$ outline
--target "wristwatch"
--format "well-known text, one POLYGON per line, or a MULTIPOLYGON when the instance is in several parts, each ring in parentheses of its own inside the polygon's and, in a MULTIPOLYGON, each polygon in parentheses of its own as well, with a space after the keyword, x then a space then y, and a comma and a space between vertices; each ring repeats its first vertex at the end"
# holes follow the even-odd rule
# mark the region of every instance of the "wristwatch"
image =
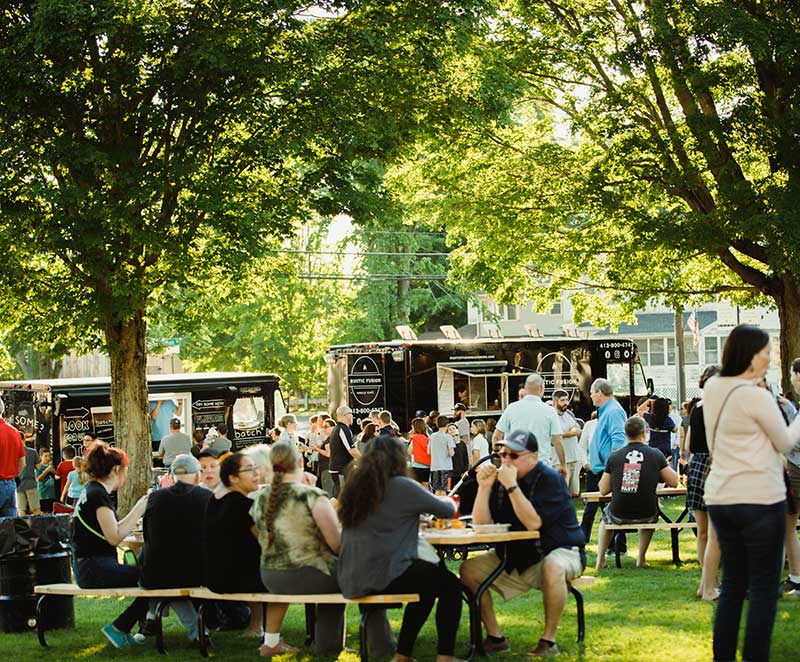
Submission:
POLYGON ((509 494, 510 495, 511 494, 519 488, 518 484, 514 484, 506 489, 508 495, 509 494))

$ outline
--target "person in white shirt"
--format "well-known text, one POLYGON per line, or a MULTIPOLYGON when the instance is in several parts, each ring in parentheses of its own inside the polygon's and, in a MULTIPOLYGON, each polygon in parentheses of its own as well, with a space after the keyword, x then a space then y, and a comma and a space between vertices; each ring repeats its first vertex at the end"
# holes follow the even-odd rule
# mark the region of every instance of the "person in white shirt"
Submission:
MULTIPOLYGON (((490 450, 488 441, 486 438, 486 425, 484 419, 474 419, 471 424, 470 431, 473 436, 472 441, 472 452, 471 463, 473 464, 482 458, 490 455, 490 450)), ((481 466, 487 462, 492 462, 488 459, 477 466, 481 466)))
POLYGON ((562 433, 562 443, 564 451, 564 457, 566 464, 566 474, 565 478, 572 497, 577 497, 580 493, 580 470, 581 466, 578 461, 578 439, 581 433, 581 428, 572 412, 568 409, 570 398, 566 390, 558 389, 553 392, 552 403, 560 421, 562 433))

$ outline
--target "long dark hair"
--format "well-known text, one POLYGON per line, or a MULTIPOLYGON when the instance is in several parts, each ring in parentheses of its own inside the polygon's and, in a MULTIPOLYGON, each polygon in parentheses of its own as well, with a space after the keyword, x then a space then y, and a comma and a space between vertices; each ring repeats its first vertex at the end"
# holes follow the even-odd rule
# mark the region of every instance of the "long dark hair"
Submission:
POLYGON ((719 376, 728 377, 740 375, 748 369, 754 356, 768 345, 770 339, 768 334, 762 329, 752 325, 742 324, 735 327, 728 337, 724 346, 719 376))
POLYGON ((661 428, 669 413, 670 401, 665 398, 657 397, 653 404, 651 416, 651 427, 656 430, 661 428))
POLYGON ((385 497, 386 487, 390 478, 397 476, 407 476, 409 472, 406 448, 396 436, 382 435, 372 440, 358 460, 347 478, 339 500, 339 516, 344 528, 352 528, 357 526, 376 510, 385 497))

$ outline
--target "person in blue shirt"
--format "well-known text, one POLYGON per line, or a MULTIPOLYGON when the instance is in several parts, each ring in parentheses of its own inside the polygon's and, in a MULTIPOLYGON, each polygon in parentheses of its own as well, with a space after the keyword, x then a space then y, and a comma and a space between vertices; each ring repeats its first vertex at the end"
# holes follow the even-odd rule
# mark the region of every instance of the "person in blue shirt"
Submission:
MULTIPOLYGON (((594 405, 598 408, 598 421, 589 447, 589 461, 590 469, 586 477, 586 492, 597 491, 608 460, 612 452, 624 446, 627 442, 624 430, 627 414, 614 396, 613 387, 607 379, 597 378, 590 387, 590 396, 594 405)), ((588 502, 584 511, 581 524, 585 537, 585 543, 589 543, 596 513, 599 504, 595 502, 588 502)))

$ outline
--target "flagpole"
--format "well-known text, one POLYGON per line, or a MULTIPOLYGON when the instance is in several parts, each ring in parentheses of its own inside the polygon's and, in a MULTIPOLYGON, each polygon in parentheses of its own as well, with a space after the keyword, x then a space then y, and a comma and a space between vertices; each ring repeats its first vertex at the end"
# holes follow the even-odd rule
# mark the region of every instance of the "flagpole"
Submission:
POLYGON ((676 383, 677 395, 676 410, 680 411, 681 405, 685 399, 686 390, 685 375, 685 348, 683 328, 683 307, 677 306, 675 310, 674 326, 676 353, 676 383))

